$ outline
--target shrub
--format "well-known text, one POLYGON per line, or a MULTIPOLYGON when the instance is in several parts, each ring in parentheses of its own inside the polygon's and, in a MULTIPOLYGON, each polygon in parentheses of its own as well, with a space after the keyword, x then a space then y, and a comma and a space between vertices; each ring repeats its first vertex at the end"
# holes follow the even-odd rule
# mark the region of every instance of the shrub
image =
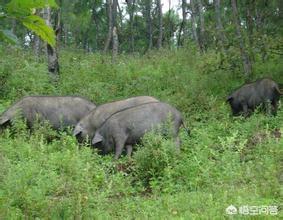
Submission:
POLYGON ((174 167, 178 159, 178 154, 173 139, 165 139, 162 135, 155 132, 149 132, 143 137, 142 142, 142 146, 138 147, 137 153, 136 151, 133 156, 134 162, 134 175, 136 180, 140 181, 144 187, 149 188, 155 190, 172 190, 170 189, 164 189, 168 186, 166 181, 170 181, 171 173, 174 172, 174 167))

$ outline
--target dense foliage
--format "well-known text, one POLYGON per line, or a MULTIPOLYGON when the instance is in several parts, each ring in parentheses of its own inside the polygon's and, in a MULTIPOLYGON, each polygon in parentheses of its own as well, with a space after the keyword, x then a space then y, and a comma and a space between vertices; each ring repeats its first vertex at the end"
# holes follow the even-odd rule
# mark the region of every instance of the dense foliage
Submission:
POLYGON ((12 29, 16 29, 16 21, 20 23, 31 31, 32 31, 39 36, 45 41, 49 43, 50 45, 55 46, 56 41, 54 32, 52 27, 47 26, 44 19, 37 15, 36 14, 36 9, 41 9, 47 7, 52 7, 56 8, 58 6, 54 0, 36 0, 38 1, 30 0, 12 0, 6 4, 2 4, 0 1, 0 19, 2 23, 0 30, 0 40, 9 42, 15 44, 19 44, 17 37, 14 32, 16 30, 4 29, 3 25, 7 27, 11 21, 14 22, 14 26, 12 29))
MULTIPOLYGON (((102 156, 89 146, 81 144, 67 131, 58 133, 46 125, 37 125, 33 131, 28 130, 24 122, 16 121, 12 127, 0 131, 0 219, 207 219, 219 219, 230 218, 224 211, 229 206, 279 206, 282 201, 283 116, 282 97, 277 116, 266 115, 258 110, 249 118, 231 117, 230 108, 225 101, 228 94, 246 82, 263 77, 270 77, 283 85, 282 36, 283 0, 212 0, 179 0, 178 10, 172 7, 166 12, 160 0, 0 0, 0 113, 6 109, 17 100, 27 95, 81 95, 98 104, 139 95, 149 95, 171 104, 182 112, 186 126, 192 131, 190 137, 182 127, 180 135, 182 141, 180 153, 176 153, 173 140, 153 132, 146 134, 141 143, 134 148, 133 157, 113 160, 113 155, 102 156), (6 42, 18 42, 17 46, 12 46, 6 42), (47 41, 48 45, 39 40, 38 36, 47 41), (112 57, 107 53, 112 50, 112 57)), ((278 218, 283 216, 280 206, 278 218)), ((262 218, 271 217, 261 214, 262 218)))
MULTIPOLYGON (((176 154, 171 140, 152 133, 146 135, 141 146, 137 146, 132 159, 123 158, 116 161, 110 156, 101 156, 87 146, 80 147, 74 137, 65 132, 50 142, 47 137, 55 134, 46 127, 40 127, 30 134, 20 122, 14 127, 3 132, 0 137, 0 219, 31 218, 60 218, 64 219, 77 218, 91 219, 100 218, 126 219, 165 218, 189 219, 196 218, 212 219, 225 217, 225 208, 232 203, 236 206, 245 205, 279 205, 282 197, 280 186, 282 182, 282 171, 281 167, 283 139, 279 136, 283 128, 283 112, 281 106, 276 117, 269 116, 259 112, 247 119, 230 117, 230 108, 225 102, 226 95, 245 81, 243 75, 239 72, 216 68, 218 55, 211 51, 204 55, 196 53, 191 54, 192 49, 185 50, 152 52, 142 57, 120 56, 116 64, 112 64, 108 56, 97 54, 88 54, 78 51, 61 51, 61 76, 57 84, 50 84, 44 60, 37 62, 35 57, 25 50, 1 47, 0 74, 0 111, 5 110, 11 103, 25 95, 34 94, 79 95, 85 96, 98 104, 137 95, 152 95, 177 107, 184 115, 186 124, 191 130, 191 137, 181 130, 182 145, 180 154, 176 154)), ((265 63, 257 62, 254 78, 270 76, 279 82, 283 82, 281 56, 274 56, 265 63)))

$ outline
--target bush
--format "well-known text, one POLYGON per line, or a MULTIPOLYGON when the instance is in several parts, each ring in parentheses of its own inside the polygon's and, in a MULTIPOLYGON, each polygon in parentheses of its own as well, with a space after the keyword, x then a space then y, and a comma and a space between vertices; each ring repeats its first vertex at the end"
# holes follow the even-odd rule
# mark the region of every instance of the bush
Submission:
MULTIPOLYGON (((225 208, 230 205, 280 205, 280 196, 282 148, 283 113, 281 105, 275 118, 259 112, 246 119, 239 117, 230 117, 230 107, 225 103, 225 97, 235 88, 243 84, 244 80, 243 75, 237 68, 241 66, 233 55, 238 51, 230 51, 231 57, 224 61, 224 69, 219 68, 220 58, 212 50, 203 55, 198 54, 191 50, 181 49, 177 51, 154 51, 142 57, 120 56, 114 66, 107 55, 89 54, 61 50, 60 60, 61 70, 59 82, 54 86, 49 80, 45 63, 38 63, 27 51, 9 49, 0 51, 0 80, 1 86, 0 112, 4 111, 11 103, 25 95, 47 94, 58 95, 82 95, 98 104, 138 95, 151 95, 174 106, 182 112, 185 123, 191 130, 191 137, 181 129, 181 153, 177 155, 173 139, 152 132, 146 135, 133 154, 133 159, 122 158, 117 161, 113 160, 113 155, 101 156, 88 146, 79 146, 75 138, 67 132, 55 132, 47 126, 38 125, 31 133, 20 120, 13 128, 7 129, 0 134, 0 219, 35 218, 68 219, 72 218, 95 219, 130 219, 134 217, 138 219, 158 218, 167 219, 204 219, 225 218, 225 208), (228 68, 234 64, 233 71, 228 68), (56 137, 48 140, 51 135, 56 137)), ((283 81, 281 57, 273 55, 263 63, 256 58, 254 65, 254 79, 264 76, 272 76, 278 83, 283 81)))
POLYGON ((154 132, 149 132, 143 137, 142 142, 142 146, 138 147, 137 152, 135 152, 133 157, 134 161, 134 175, 135 179, 141 182, 144 187, 149 188, 153 190, 158 190, 167 191, 173 189, 167 189, 168 185, 176 164, 178 160, 178 154, 173 139, 166 139, 162 136, 154 132))

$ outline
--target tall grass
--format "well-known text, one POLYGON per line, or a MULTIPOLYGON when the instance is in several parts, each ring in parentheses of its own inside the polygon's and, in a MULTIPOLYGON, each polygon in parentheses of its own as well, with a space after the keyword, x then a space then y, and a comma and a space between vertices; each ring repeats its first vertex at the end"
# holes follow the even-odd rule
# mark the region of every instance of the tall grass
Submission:
MULTIPOLYGON (((247 205, 280 205, 282 177, 282 153, 283 139, 279 136, 283 129, 283 111, 281 106, 276 117, 267 116, 259 112, 246 119, 230 117, 230 108, 225 102, 225 98, 230 91, 244 83, 244 79, 239 71, 230 69, 229 61, 225 61, 224 68, 219 68, 219 56, 211 51, 204 55, 199 55, 188 50, 152 52, 141 57, 121 56, 115 65, 108 57, 97 54, 88 54, 66 51, 61 51, 61 75, 57 84, 51 84, 43 59, 39 64, 29 52, 1 48, 0 73, 0 112, 4 111, 11 103, 25 95, 47 94, 64 95, 79 95, 84 96, 99 104, 136 95, 150 95, 175 106, 181 111, 192 134, 189 137, 183 129, 180 134, 182 140, 181 153, 177 155, 174 150, 173 141, 152 133, 145 136, 140 146, 136 146, 132 159, 123 158, 117 161, 112 160, 112 155, 101 156, 87 146, 80 147, 74 137, 62 132, 59 137, 50 142, 45 138, 53 132, 44 127, 39 128, 31 134, 21 125, 5 130, 0 136, 0 219, 40 218, 45 219, 68 219, 72 218, 85 219, 144 219, 148 218, 159 219, 221 219, 226 217, 225 208, 231 204, 236 206, 247 205)), ((258 62, 255 65, 254 79, 264 76, 271 76, 279 82, 283 82, 281 57, 274 57, 265 64, 258 62)))

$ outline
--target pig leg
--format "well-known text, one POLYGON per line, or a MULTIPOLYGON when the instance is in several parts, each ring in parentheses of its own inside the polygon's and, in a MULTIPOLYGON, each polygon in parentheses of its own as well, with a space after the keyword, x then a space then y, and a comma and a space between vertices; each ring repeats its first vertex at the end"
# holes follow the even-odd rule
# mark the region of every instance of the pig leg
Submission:
POLYGON ((124 148, 127 137, 122 135, 118 135, 120 136, 114 138, 115 142, 115 159, 118 159, 122 153, 122 152, 124 148))
POLYGON ((242 104, 243 111, 244 115, 244 117, 248 117, 249 115, 248 107, 247 104, 242 104))
POLYGON ((271 115, 271 114, 273 111, 273 106, 271 104, 270 100, 265 100, 263 104, 265 112, 267 113, 265 114, 271 115))
POLYGON ((180 152, 180 138, 177 136, 175 139, 176 148, 178 153, 180 152))
POLYGON ((277 112, 277 107, 278 109, 277 102, 275 100, 271 103, 272 107, 271 111, 272 115, 276 116, 277 112))
POLYGON ((132 151, 132 145, 126 145, 127 152, 127 156, 130 157, 131 157, 132 151))

